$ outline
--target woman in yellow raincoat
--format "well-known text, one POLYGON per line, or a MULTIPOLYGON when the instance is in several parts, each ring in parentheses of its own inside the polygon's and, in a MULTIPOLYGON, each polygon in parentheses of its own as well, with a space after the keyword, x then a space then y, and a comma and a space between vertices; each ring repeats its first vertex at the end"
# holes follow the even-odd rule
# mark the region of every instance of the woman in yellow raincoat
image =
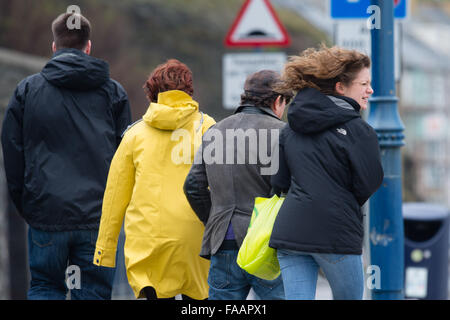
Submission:
POLYGON ((215 123, 214 119, 199 111, 197 102, 193 100, 192 73, 186 65, 173 58, 156 68, 143 86, 151 103, 143 118, 127 129, 111 164, 103 201, 102 214, 93 264, 114 268, 118 238, 123 221, 126 237, 124 251, 128 280, 137 298, 145 297, 149 299, 162 298, 171 298, 178 294, 182 294, 194 299, 206 299, 208 295, 207 279, 209 267, 209 261, 199 256, 204 227, 191 208, 183 192, 183 184, 193 161, 195 152, 201 142, 201 137, 206 130, 215 123))

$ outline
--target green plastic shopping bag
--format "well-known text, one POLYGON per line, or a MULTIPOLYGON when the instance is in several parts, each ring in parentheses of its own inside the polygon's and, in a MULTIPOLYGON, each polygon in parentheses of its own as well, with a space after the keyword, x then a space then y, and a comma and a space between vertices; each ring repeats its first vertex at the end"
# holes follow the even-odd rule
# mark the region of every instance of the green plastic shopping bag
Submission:
POLYGON ((255 198, 255 203, 249 227, 245 237, 238 253, 237 264, 244 270, 253 275, 266 280, 275 280, 280 274, 280 268, 275 249, 269 247, 269 242, 276 216, 285 198, 275 195, 271 198, 265 198, 259 197, 255 198))

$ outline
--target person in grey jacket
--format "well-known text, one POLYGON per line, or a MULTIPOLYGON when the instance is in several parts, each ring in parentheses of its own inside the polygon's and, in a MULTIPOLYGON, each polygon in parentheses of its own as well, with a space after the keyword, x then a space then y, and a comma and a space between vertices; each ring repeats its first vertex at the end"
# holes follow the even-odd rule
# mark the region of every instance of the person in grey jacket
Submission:
POLYGON ((249 274, 239 267, 236 262, 238 251, 246 234, 253 210, 255 197, 270 197, 271 191, 270 176, 278 171, 278 143, 279 131, 286 124, 280 119, 291 96, 288 92, 275 92, 272 87, 280 81, 279 73, 268 70, 262 70, 251 75, 246 79, 240 105, 234 114, 217 123, 206 132, 202 139, 202 145, 196 155, 191 169, 184 184, 184 191, 191 206, 199 218, 206 225, 200 255, 211 260, 208 282, 209 286, 209 300, 245 300, 251 287, 261 299, 284 299, 284 288, 280 277, 271 281, 263 280, 249 274))

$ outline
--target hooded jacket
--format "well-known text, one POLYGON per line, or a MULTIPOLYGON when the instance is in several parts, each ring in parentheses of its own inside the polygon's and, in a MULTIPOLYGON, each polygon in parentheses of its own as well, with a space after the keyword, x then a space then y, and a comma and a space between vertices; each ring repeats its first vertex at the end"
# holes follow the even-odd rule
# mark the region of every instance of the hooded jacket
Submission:
POLYGON ((288 110, 288 124, 282 131, 280 138, 280 170, 271 179, 272 185, 277 192, 289 190, 276 219, 269 245, 274 248, 281 248, 307 252, 346 254, 361 254, 363 238, 363 216, 360 208, 378 188, 383 181, 383 171, 380 158, 379 147, 376 133, 359 115, 360 105, 351 98, 340 96, 327 96, 315 89, 309 88, 298 92, 288 110))
POLYGON ((62 231, 84 229, 97 229, 99 225, 102 201, 109 166, 122 134, 131 121, 131 116, 127 94, 120 84, 109 78, 109 68, 107 63, 75 49, 63 49, 56 52, 40 73, 28 77, 19 83, 10 101, 4 118, 1 136, 6 176, 10 195, 18 211, 32 227, 46 231, 62 231))
POLYGON ((119 234, 123 221, 126 238, 124 252, 128 280, 137 298, 144 297, 142 289, 147 286, 155 288, 158 298, 169 298, 181 293, 195 299, 204 299, 208 297, 208 288, 207 279, 209 267, 209 261, 199 257, 204 226, 192 210, 183 192, 183 183, 194 160, 194 153, 200 144, 203 133, 215 123, 212 118, 198 111, 198 103, 183 91, 171 90, 159 94, 157 103, 151 103, 142 120, 127 130, 111 164, 103 204, 101 221, 93 264, 109 267, 114 267, 119 234))

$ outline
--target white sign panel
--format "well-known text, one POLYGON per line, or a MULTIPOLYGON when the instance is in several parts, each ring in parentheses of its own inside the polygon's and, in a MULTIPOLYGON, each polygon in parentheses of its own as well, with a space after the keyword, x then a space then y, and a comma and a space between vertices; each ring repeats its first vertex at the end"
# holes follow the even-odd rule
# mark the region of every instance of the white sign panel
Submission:
POLYGON ((344 20, 337 23, 335 23, 335 45, 348 49, 353 49, 369 55, 371 51, 371 40, 370 31, 367 27, 365 22, 344 20))
MULTIPOLYGON (((350 20, 340 20, 335 23, 334 34, 334 43, 338 46, 348 49, 353 49, 371 56, 371 31, 367 26, 367 20, 360 20, 352 19, 350 20)), ((395 68, 394 72, 396 81, 400 80, 400 53, 401 51, 399 38, 399 33, 401 29, 399 23, 394 23, 394 58, 395 68)))
POLYGON ((286 61, 286 54, 283 52, 272 52, 268 53, 262 52, 256 52, 254 53, 228 53, 223 56, 223 104, 225 109, 234 109, 238 107, 240 103, 240 97, 243 92, 244 83, 248 75, 258 71, 266 69, 281 72, 286 61))

